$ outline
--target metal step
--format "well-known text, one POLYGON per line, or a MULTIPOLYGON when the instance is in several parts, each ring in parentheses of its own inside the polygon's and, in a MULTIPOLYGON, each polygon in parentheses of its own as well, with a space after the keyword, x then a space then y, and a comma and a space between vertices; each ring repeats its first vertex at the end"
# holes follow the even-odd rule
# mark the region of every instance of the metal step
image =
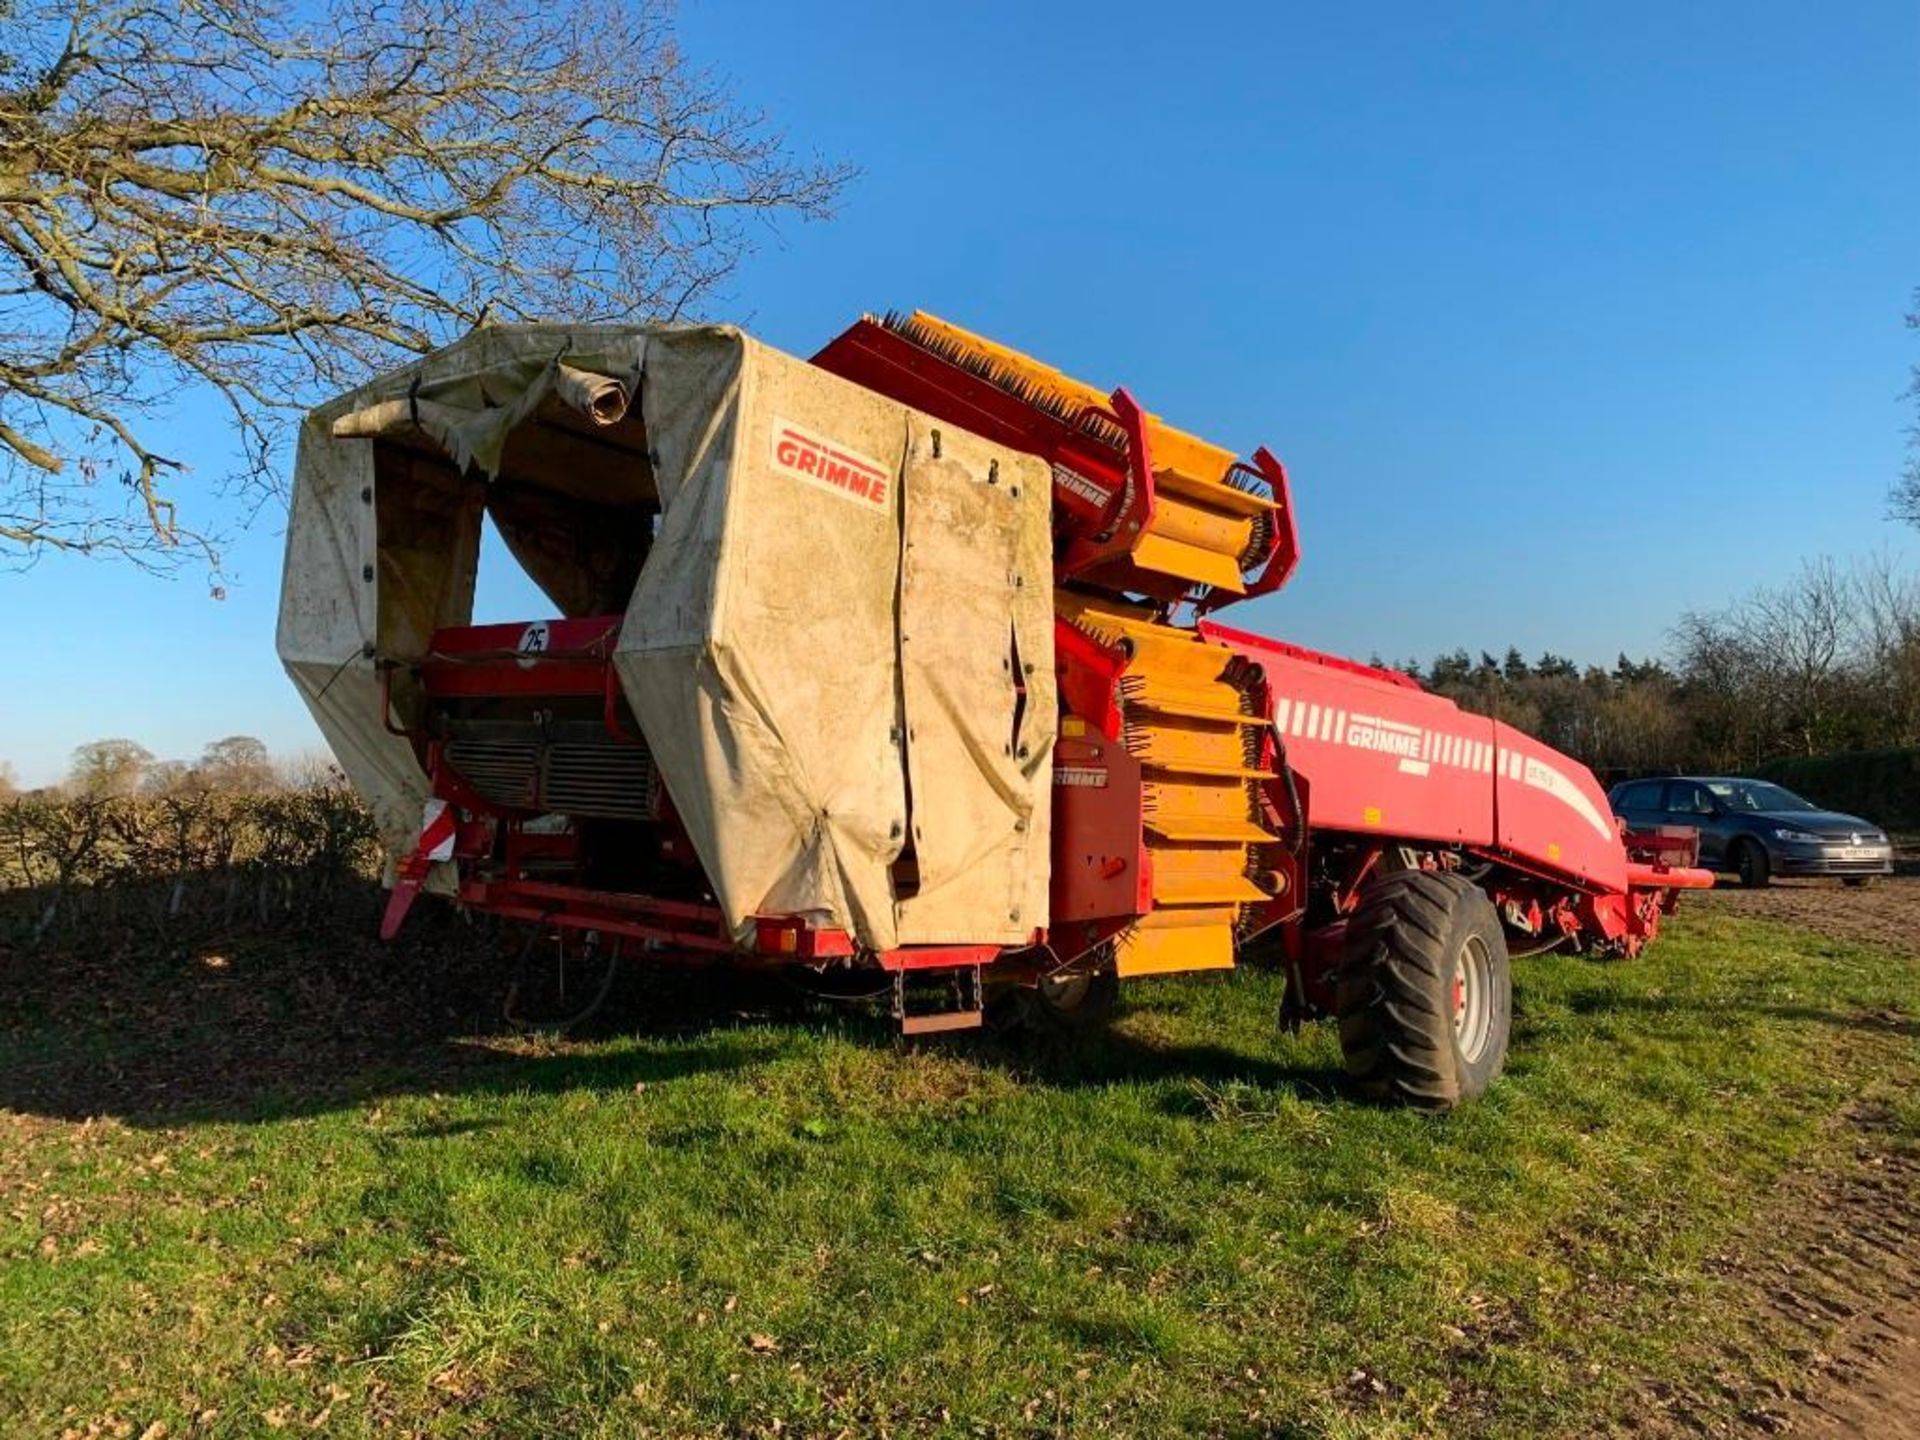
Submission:
POLYGON ((937 970, 895 971, 892 1012, 900 1027, 901 1034, 907 1036, 981 1028, 984 1023, 984 987, 980 965, 937 970), (944 1008, 911 1009, 908 981, 910 975, 925 988, 934 989, 933 999, 953 1002, 944 1008))
POLYGON ((984 1010, 977 1009, 920 1015, 903 1016, 900 1021, 901 1032, 904 1036, 982 1028, 984 1021, 984 1010))

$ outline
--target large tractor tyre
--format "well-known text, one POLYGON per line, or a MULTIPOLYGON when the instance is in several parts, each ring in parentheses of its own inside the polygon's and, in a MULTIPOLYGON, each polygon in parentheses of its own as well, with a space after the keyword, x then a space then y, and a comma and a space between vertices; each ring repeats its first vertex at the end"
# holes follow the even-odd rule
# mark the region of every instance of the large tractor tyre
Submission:
POLYGON ((1731 858, 1741 887, 1753 889, 1766 888, 1770 882, 1770 858, 1764 847, 1757 841, 1750 839, 1742 839, 1734 843, 1731 858))
POLYGON ((1363 888, 1356 913, 1349 921, 1334 1003, 1347 1070, 1360 1091, 1372 1099, 1441 1111, 1483 1094, 1504 1067, 1511 1024, 1511 970, 1504 934, 1494 907, 1482 891, 1459 876, 1424 870, 1376 875, 1363 888))

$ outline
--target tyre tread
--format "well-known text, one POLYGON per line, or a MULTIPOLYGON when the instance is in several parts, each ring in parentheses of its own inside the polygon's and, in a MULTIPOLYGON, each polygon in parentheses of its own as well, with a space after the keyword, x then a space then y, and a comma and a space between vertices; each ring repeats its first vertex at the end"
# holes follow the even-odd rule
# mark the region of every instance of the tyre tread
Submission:
POLYGON ((1359 910, 1348 922, 1345 952, 1337 979, 1335 1004, 1339 1036, 1349 1075, 1361 1092, 1371 1098, 1427 1109, 1446 1109, 1466 1098, 1457 1060, 1451 1015, 1442 995, 1449 967, 1448 944, 1465 912, 1481 909, 1475 923, 1498 925, 1490 900, 1472 883, 1449 873, 1419 870, 1394 872, 1374 879, 1363 889, 1359 910))

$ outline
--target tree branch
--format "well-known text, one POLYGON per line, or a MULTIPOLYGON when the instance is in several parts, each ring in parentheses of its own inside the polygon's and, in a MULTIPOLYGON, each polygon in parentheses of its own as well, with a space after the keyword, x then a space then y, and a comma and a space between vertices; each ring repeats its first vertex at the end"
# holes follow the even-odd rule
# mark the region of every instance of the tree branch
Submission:
POLYGON ((246 451, 238 481, 261 497, 278 493, 275 440, 286 416, 469 328, 480 317, 664 318, 699 312, 752 247, 760 218, 822 216, 848 177, 846 169, 793 159, 784 139, 679 55, 661 0, 583 0, 562 9, 527 0, 472 6, 464 0, 342 0, 323 15, 274 0, 24 0, 0 32, 0 564, 46 548, 144 550, 157 566, 205 541, 173 514, 180 469, 142 434, 184 386, 222 395, 246 451), (117 514, 98 479, 119 470, 130 508, 117 514))

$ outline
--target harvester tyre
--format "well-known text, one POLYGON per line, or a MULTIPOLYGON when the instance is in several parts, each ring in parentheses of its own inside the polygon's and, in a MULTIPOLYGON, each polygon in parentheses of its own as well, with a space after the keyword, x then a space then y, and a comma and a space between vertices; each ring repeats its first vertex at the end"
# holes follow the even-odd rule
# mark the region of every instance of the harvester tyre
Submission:
POLYGON ((1016 994, 1019 1016, 1026 1029, 1042 1034, 1063 1037, 1080 1036, 1103 1027, 1113 1016, 1119 1001, 1119 981, 1112 972, 1093 972, 1053 979, 1044 977, 1036 986, 1021 988, 1016 994))
POLYGON ((1371 1099, 1443 1111, 1483 1093, 1504 1068, 1511 1022, 1511 969, 1504 933, 1494 907, 1482 891, 1457 875, 1427 871, 1398 871, 1375 876, 1362 888, 1357 910, 1348 923, 1335 1004, 1342 1050, 1352 1082, 1371 1099))

